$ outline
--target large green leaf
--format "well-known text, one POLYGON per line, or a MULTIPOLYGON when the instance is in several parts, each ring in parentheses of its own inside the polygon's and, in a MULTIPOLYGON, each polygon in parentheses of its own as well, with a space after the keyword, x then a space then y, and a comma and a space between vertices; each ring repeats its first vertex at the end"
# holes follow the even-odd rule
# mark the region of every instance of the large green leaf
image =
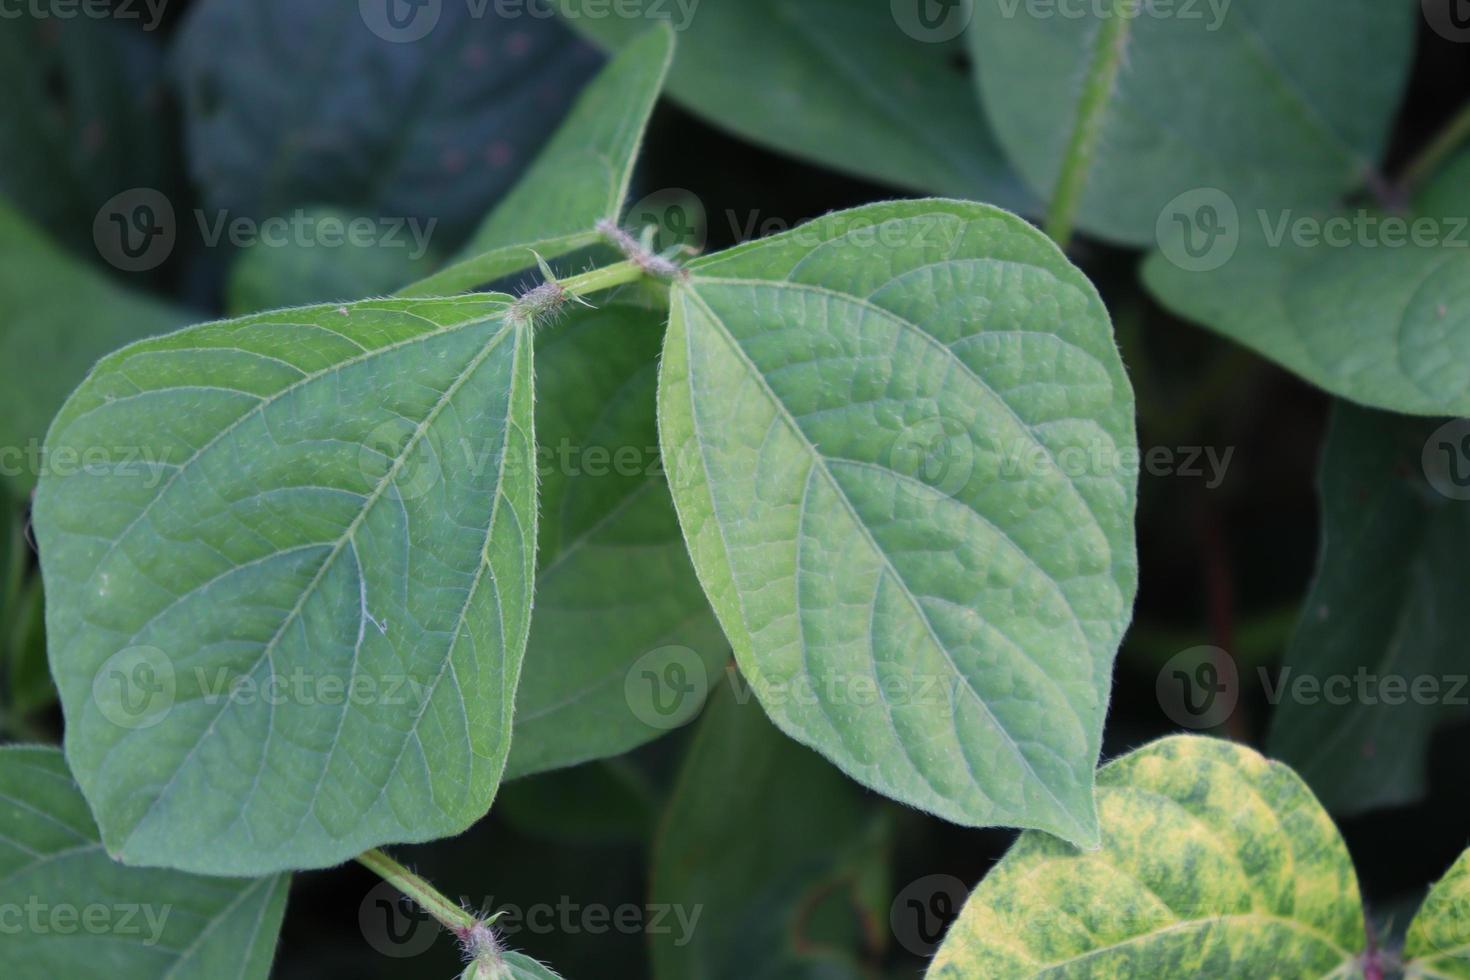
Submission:
POLYGON ((1085 172, 1078 226, 1101 237, 1130 244, 1151 244, 1164 205, 1184 192, 1215 187, 1236 198, 1240 206, 1293 207, 1334 203, 1342 193, 1361 185, 1382 152, 1411 64, 1417 11, 1412 5, 1366 0, 1246 0, 1152 5, 1126 0, 1070 5, 1021 0, 977 0, 969 37, 978 65, 979 93, 1002 145, 1035 191, 1045 197, 1054 195, 1080 123, 1096 127, 1095 149, 1085 172), (1106 87, 1106 72, 1092 71, 1106 59, 1116 59, 1116 82, 1106 87))
POLYGON ((903 32, 886 4, 823 0, 700 0, 696 3, 637 0, 619 6, 635 12, 633 16, 598 16, 599 0, 559 0, 566 21, 604 44, 617 45, 652 23, 668 19, 679 33, 680 47, 669 82, 671 96, 709 120, 755 142, 846 172, 921 191, 976 198, 1020 209, 1033 200, 1008 165, 989 130, 963 72, 955 67, 955 45, 926 42, 903 32))
POLYGON ((631 305, 614 304, 599 310, 580 310, 537 337, 541 526, 535 608, 518 701, 508 778, 624 753, 691 719, 730 651, 694 575, 664 479, 658 448, 655 409, 658 352, 664 336, 664 317, 631 305), (651 673, 659 698, 645 684, 645 672, 651 673), (667 716, 654 709, 656 703, 671 708, 667 716))
POLYGON ((713 693, 667 806, 653 852, 652 899, 655 905, 699 910, 700 920, 690 937, 668 931, 649 935, 656 980, 710 980, 745 977, 861 978, 860 955, 882 941, 859 926, 884 920, 888 896, 884 823, 863 805, 860 791, 816 755, 786 738, 767 721, 759 707, 741 697, 730 684, 713 693), (834 898, 845 906, 846 915, 821 916, 826 901, 834 898))
POLYGON ((1411 980, 1465 980, 1470 977, 1470 850, 1460 856, 1446 874, 1430 891, 1410 925, 1404 949, 1406 964, 1405 976, 1411 980))
POLYGON ((269 972, 286 903, 288 874, 248 880, 199 877, 168 870, 128 868, 113 861, 103 848, 86 803, 74 783, 58 750, 26 747, 0 747, 0 909, 5 913, 3 955, 5 975, 12 980, 106 977, 110 980, 154 980, 159 977, 205 980, 264 980, 269 972))
POLYGON ((401 295, 452 294, 492 282, 535 265, 534 253, 550 259, 597 243, 601 238, 595 227, 600 220, 619 221, 647 123, 665 78, 673 52, 673 35, 665 26, 633 39, 585 89, 564 123, 518 184, 488 216, 463 251, 468 257, 403 291, 401 295))
POLYGON ((1087 852, 1040 833, 1026 833, 974 891, 927 974, 931 980, 969 980, 979 977, 1151 978, 1155 980, 1188 980, 1198 977, 1348 978, 1366 943, 1358 886, 1347 850, 1327 814, 1292 770, 1237 744, 1199 737, 1175 737, 1153 743, 1101 769, 1097 781, 1103 835, 1101 849, 1087 852))
POLYGON ((491 294, 452 300, 384 300, 290 310, 199 326, 126 348, 103 361, 62 410, 47 441, 50 451, 86 454, 87 468, 42 477, 34 517, 46 581, 52 664, 66 712, 66 753, 112 853, 129 862, 228 875, 332 865, 376 844, 430 839, 461 831, 489 808, 508 752, 511 715, 529 617, 536 524, 530 327, 506 315, 510 298, 491 294))
POLYGON ((1137 473, 1132 392, 1119 360, 1106 310, 1087 280, 1038 230, 988 205, 915 200, 844 212, 692 264, 692 278, 675 283, 660 385, 661 441, 677 508, 702 583, 760 700, 783 731, 826 754, 853 777, 895 798, 964 824, 1036 827, 1088 842, 1097 835, 1092 787, 1114 656, 1137 588, 1133 522, 1137 473))
POLYGON ((39 450, 48 425, 68 393, 100 357, 129 342, 176 327, 187 320, 187 314, 122 287, 62 251, 21 216, 0 203, 0 303, 6 311, 0 326, 0 362, 28 367, 13 371, 0 390, 0 474, 22 491, 30 491, 45 464, 39 450))
POLYGON ((95 262, 94 226, 99 210, 117 195, 142 187, 166 191, 173 187, 180 172, 165 83, 164 60, 158 37, 141 31, 159 5, 131 8, 139 19, 21 15, 19 7, 8 10, 0 36, 0 84, 8 96, 0 102, 0 192, 50 234, 95 262))
POLYGON ((1470 300, 1463 287, 1470 264, 1470 154, 1465 154, 1423 191, 1414 214, 1392 218, 1392 225, 1377 213, 1317 214, 1239 211, 1239 246, 1229 237, 1215 237, 1197 265, 1173 249, 1151 256, 1144 269, 1145 284, 1165 306, 1255 350, 1337 396, 1373 407, 1418 415, 1470 415, 1470 300))
POLYGON ((1464 555, 1470 551, 1470 501, 1445 496, 1426 481, 1425 460, 1438 467, 1453 453, 1452 466, 1470 465, 1456 439, 1436 421, 1391 416, 1338 403, 1321 468, 1322 548, 1316 576, 1275 686, 1277 703, 1268 744, 1272 754, 1295 767, 1331 811, 1344 814, 1414 801, 1425 791, 1427 746, 1444 700, 1455 693, 1451 677, 1462 672, 1464 637, 1470 634, 1464 555))
POLYGON ((210 212, 224 208, 233 217, 265 218, 299 205, 335 204, 360 213, 437 220, 444 245, 461 239, 507 189, 553 131, 597 61, 576 36, 548 17, 500 18, 480 4, 455 2, 397 6, 393 3, 301 3, 297 0, 205 0, 192 5, 175 43, 176 67, 184 98, 189 167, 210 212), (400 29, 389 18, 406 12, 410 16, 400 29))

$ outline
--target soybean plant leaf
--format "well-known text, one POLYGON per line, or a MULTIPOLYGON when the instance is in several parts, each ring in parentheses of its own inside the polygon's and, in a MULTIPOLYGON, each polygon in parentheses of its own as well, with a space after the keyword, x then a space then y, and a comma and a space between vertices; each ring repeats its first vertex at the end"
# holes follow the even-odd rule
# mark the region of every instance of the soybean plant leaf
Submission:
POLYGON ((724 685, 713 694, 684 762, 654 846, 651 899, 656 906, 695 910, 700 917, 691 938, 664 933, 650 935, 655 980, 727 977, 787 977, 860 978, 863 953, 880 951, 882 938, 864 927, 884 918, 875 897, 886 895, 886 823, 864 806, 861 792, 819 757, 783 736, 748 699, 750 690, 724 685), (837 929, 814 935, 823 918, 813 912, 835 893, 846 907, 837 929))
POLYGON ((1470 977, 1470 850, 1458 858, 1443 878, 1432 887, 1410 925, 1403 953, 1406 960, 1405 976, 1411 980, 1463 980, 1470 977))
POLYGON ((102 19, 86 16, 37 18, 10 11, 0 35, 0 85, 8 95, 0 103, 0 191, 37 223, 70 247, 95 259, 93 236, 97 213, 116 195, 143 186, 167 192, 176 182, 179 170, 166 94, 161 46, 144 31, 155 25, 145 4, 135 6, 138 22, 117 15, 102 19))
MULTIPOLYGON (((1163 305, 1258 352, 1334 395, 1368 406, 1415 415, 1470 415, 1470 304, 1463 287, 1470 264, 1466 221, 1470 221, 1470 154, 1465 154, 1424 190, 1412 215, 1391 217, 1369 211, 1321 214, 1240 210, 1237 218, 1226 214, 1207 237, 1199 225, 1191 229, 1192 252, 1178 241, 1151 257, 1144 268, 1144 283, 1163 305)), ((1196 211, 1180 211, 1181 221, 1194 221, 1196 211)))
POLYGON ((503 974, 498 975, 492 971, 487 971, 478 979, 472 971, 469 976, 471 980, 561 980, 561 978, 547 966, 523 954, 511 952, 503 954, 500 965, 508 970, 508 976, 503 974))
POLYGON ((1245 746, 1187 735, 1163 739, 1119 759, 1098 772, 1098 800, 1102 829, 1102 849, 1087 852, 1040 833, 1025 833, 972 894, 927 973, 929 980, 969 980, 976 977, 1063 976, 1081 978, 1145 977, 1169 980, 1203 977, 1327 978, 1349 976, 1366 942, 1361 901, 1350 857, 1334 825, 1302 781, 1285 765, 1266 760, 1245 746))
POLYGON ((980 95, 1001 144, 1035 191, 1047 198, 1054 194, 1083 115, 1091 112, 1096 134, 1077 226, 1103 238, 1134 245, 1151 244, 1166 204, 1184 192, 1214 187, 1246 206, 1275 208, 1332 204, 1376 169, 1411 65, 1417 13, 1408 5, 1362 0, 1261 0, 1161 5, 1122 0, 1079 6, 1066 16, 1057 5, 1027 0, 977 0, 969 40, 978 64, 980 95), (1099 68, 1112 58, 1117 69, 1115 85, 1101 89, 1099 68))
POLYGON ((129 342, 176 327, 187 320, 189 314, 114 284, 104 275, 64 253, 29 222, 0 202, 0 305, 7 311, 0 327, 0 361, 17 367, 0 390, 0 472, 22 492, 29 492, 45 464, 39 449, 47 427, 68 393, 100 357, 129 342))
POLYGON ((427 273, 434 263, 429 230, 418 222, 384 224, 372 218, 329 208, 308 208, 294 213, 288 220, 310 231, 287 236, 281 241, 257 240, 237 256, 226 289, 228 311, 235 316, 269 309, 385 295, 427 273))
POLYGON ((1460 441, 1470 435, 1470 426, 1387 415, 1338 403, 1320 471, 1323 544, 1315 578, 1277 683, 1279 694, 1268 742, 1271 753, 1296 768, 1331 812, 1347 814, 1412 802, 1425 792, 1428 744, 1447 690, 1438 678, 1455 674, 1463 656, 1463 638, 1470 633, 1470 611, 1463 599, 1470 582, 1462 561, 1470 543, 1470 460, 1460 441), (1423 689, 1424 678, 1436 683, 1436 690, 1423 689))
POLYGON ((231 0, 207 0, 192 7, 176 41, 176 71, 184 96, 189 167, 208 208, 261 219, 299 205, 325 203, 389 217, 437 219, 446 241, 461 240, 490 205, 502 195, 549 136, 596 63, 582 42, 551 18, 524 17, 508 22, 475 3, 398 5, 395 0, 324 4, 277 0, 241 4, 231 0))
POLYGON ((675 41, 666 25, 631 40, 585 89, 558 131, 517 185, 487 217, 463 251, 466 258, 403 291, 401 295, 454 294, 535 266, 534 252, 549 259, 592 245, 600 240, 594 226, 601 220, 618 221, 624 206, 645 129, 667 73, 675 41))
POLYGON ((691 720, 730 652, 691 566, 662 470, 655 415, 658 352, 664 333, 663 317, 630 305, 614 304, 599 310, 580 310, 537 336, 541 522, 536 601, 515 718, 515 733, 507 774, 511 778, 624 753, 691 720))
POLYGON ((4 951, 6 977, 18 980, 105 976, 114 980, 151 980, 155 978, 263 980, 268 976, 285 907, 290 875, 245 879, 199 877, 169 870, 130 868, 114 862, 105 851, 85 801, 72 779, 59 750, 15 746, 0 748, 0 906, 20 916, 7 924, 4 951))
POLYGON ((670 21, 680 36, 680 49, 669 80, 669 95, 713 123, 778 151, 797 155, 837 170, 920 191, 982 199, 1013 208, 1026 208, 1033 200, 1010 167, 988 127, 963 72, 954 66, 956 46, 935 41, 956 39, 962 29, 961 10, 951 9, 941 24, 926 30, 916 17, 899 21, 885 4, 822 0, 637 0, 619 5, 637 14, 609 18, 596 0, 559 0, 566 21, 605 45, 617 45, 649 23, 670 21))
POLYGON ((984 205, 934 200, 881 204, 843 213, 691 264, 692 278, 675 284, 660 383, 661 439, 677 509, 700 579, 760 701, 783 731, 825 754, 856 779, 886 794, 962 824, 1034 827, 1085 843, 1097 836, 1092 786, 1113 661, 1137 589, 1133 528, 1137 475, 1120 454, 1136 448, 1132 393, 1115 347, 1108 315, 1092 286, 1045 237, 1017 217, 984 205))
POLYGON ((503 768, 529 616, 536 524, 530 328, 507 313, 511 298, 489 294, 451 301, 384 300, 289 310, 198 326, 126 348, 102 361, 57 417, 46 446, 90 461, 85 468, 42 476, 34 513, 47 592, 52 664, 66 713, 66 753, 111 852, 124 861, 221 875, 333 865, 379 843, 423 841, 459 832, 487 812, 503 768))

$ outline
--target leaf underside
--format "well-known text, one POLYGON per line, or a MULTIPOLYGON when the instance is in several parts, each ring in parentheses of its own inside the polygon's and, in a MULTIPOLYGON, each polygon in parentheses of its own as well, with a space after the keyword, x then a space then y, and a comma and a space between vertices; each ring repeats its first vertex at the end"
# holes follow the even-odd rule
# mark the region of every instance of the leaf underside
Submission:
POLYGON ((62 410, 47 442, 52 452, 77 454, 91 465, 41 480, 34 516, 46 580, 52 661, 66 716, 66 753, 112 853, 129 862, 226 875, 334 865, 376 844, 429 840, 461 831, 488 810, 508 752, 511 711, 527 629, 536 526, 530 330, 504 316, 510 298, 491 294, 450 300, 383 300, 285 311, 203 325, 129 347, 103 361, 62 410))
POLYGON ((1092 784, 1113 660, 1137 584, 1132 528, 1137 472, 1111 462, 1134 443, 1132 393, 1119 361, 1106 312, 1090 285, 1040 233, 1012 215, 978 204, 917 200, 858 209, 692 264, 692 278, 676 285, 659 386, 661 441, 679 516, 703 585, 760 701, 784 731, 825 754, 856 779, 888 795, 964 824, 1037 827, 1083 842, 1095 836, 1092 784), (1105 461, 1088 471, 1059 459, 1076 455, 1105 461))

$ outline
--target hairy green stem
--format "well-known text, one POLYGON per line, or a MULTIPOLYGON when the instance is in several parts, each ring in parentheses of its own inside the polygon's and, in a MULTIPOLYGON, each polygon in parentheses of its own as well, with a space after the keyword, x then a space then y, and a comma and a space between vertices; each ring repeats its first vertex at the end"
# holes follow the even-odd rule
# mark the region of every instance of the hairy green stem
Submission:
POLYGON ((1122 9, 1129 0, 1115 0, 1110 13, 1100 24, 1093 59, 1084 82, 1076 121, 1052 198, 1045 225, 1046 233, 1064 250, 1070 242, 1102 127, 1107 103, 1113 92, 1124 58, 1131 22, 1122 9))
POLYGON ((443 927, 462 938, 481 923, 476 918, 441 893, 425 879, 409 871, 380 850, 372 849, 358 856, 357 861, 377 874, 419 905, 443 927))
POLYGON ((574 296, 584 296, 596 292, 635 282, 645 275, 645 270, 638 264, 632 261, 626 261, 596 269, 557 281, 560 287, 568 294, 574 296))
POLYGON ((1451 155, 1458 150, 1463 143, 1470 139, 1470 103, 1467 103, 1425 148, 1410 161, 1401 174, 1399 185, 1406 192, 1410 192, 1435 174, 1451 155))

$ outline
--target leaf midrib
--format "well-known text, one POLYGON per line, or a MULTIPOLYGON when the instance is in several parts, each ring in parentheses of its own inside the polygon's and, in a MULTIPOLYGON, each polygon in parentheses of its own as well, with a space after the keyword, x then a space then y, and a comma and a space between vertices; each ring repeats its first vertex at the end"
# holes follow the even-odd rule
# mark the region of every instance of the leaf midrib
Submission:
MULTIPOLYGON (((1101 955, 1149 941, 1176 932, 1206 928, 1218 923, 1230 924, 1259 922, 1270 924, 1281 924, 1320 943, 1342 957, 1344 964, 1350 964, 1356 955, 1342 947, 1334 940, 1319 930, 1299 921, 1267 913, 1251 912, 1247 913, 1227 913, 1195 919, 1181 920, 1159 928, 1064 959, 1043 964, 1040 970, 1050 972, 1080 963, 1101 955)), ((1045 975, 1039 971, 1037 976, 1045 975)))

